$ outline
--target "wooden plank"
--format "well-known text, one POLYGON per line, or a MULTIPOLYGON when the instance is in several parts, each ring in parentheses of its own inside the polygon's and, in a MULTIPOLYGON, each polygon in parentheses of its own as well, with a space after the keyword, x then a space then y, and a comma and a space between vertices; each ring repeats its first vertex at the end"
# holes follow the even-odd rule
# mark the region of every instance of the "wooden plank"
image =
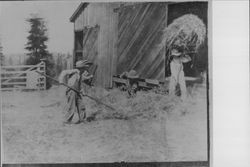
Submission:
POLYGON ((119 78, 115 77, 113 77, 113 82, 123 83, 126 84, 127 83, 126 79, 119 78))
POLYGON ((1 85, 26 85, 26 82, 9 82, 7 83, 1 83, 1 85))
POLYGON ((74 35, 73 49, 73 68, 75 68, 76 58, 76 50, 75 52, 76 48, 76 37, 75 28, 76 26, 74 22, 74 31, 73 35, 74 33, 73 37, 74 35))
POLYGON ((150 88, 147 84, 146 82, 141 82, 139 81, 138 83, 139 87, 150 88))
MULTIPOLYGON (((202 78, 196 77, 190 77, 186 76, 185 79, 185 81, 197 81, 201 79, 202 78)), ((164 80, 169 81, 170 81, 171 77, 168 77, 164 80)))
POLYGON ((82 47, 83 45, 83 50, 84 48, 86 43, 89 36, 91 32, 92 28, 87 28, 87 31, 84 37, 82 43, 83 41, 82 47))
POLYGON ((111 32, 112 36, 112 49, 111 56, 112 54, 111 63, 111 75, 110 80, 111 78, 110 85, 111 83, 110 87, 113 87, 113 83, 112 81, 113 77, 112 76, 116 74, 117 60, 117 48, 118 32, 118 15, 119 14, 115 13, 113 14, 112 15, 112 23, 111 23, 113 26, 113 31, 111 32))
POLYGON ((89 61, 94 63, 94 65, 96 65, 97 57, 98 56, 97 51, 97 40, 99 32, 100 27, 98 26, 93 27, 89 28, 93 30, 87 30, 89 31, 89 35, 88 36, 85 40, 85 44, 83 48, 83 52, 84 52, 83 56, 84 59, 88 59, 89 61))
POLYGON ((9 91, 20 90, 24 90, 25 88, 26 87, 23 87, 19 88, 0 88, 1 91, 9 91))
POLYGON ((6 88, 0 88, 1 91, 8 91, 21 90, 19 91, 24 90, 40 90, 40 88, 32 89, 20 86, 20 87, 6 88))
POLYGON ((102 13, 106 16, 105 23, 105 27, 103 24, 103 37, 104 37, 103 39, 105 42, 103 46, 105 46, 105 49, 103 51, 104 55, 105 55, 102 60, 103 64, 102 62, 102 82, 103 80, 102 86, 107 87, 108 87, 109 83, 108 85, 109 81, 108 79, 110 76, 109 70, 110 72, 109 59, 110 55, 109 54, 109 45, 110 41, 109 36, 109 27, 110 29, 109 20, 110 20, 109 15, 107 11, 107 8, 106 8, 102 11, 105 13, 102 13))
MULTIPOLYGON (((38 89, 36 88, 27 88, 26 85, 27 85, 26 82, 15 82, 11 83, 4 83, 0 85, 9 86, 14 86, 12 87, 19 86, 17 87, 22 86, 26 89, 38 89)), ((46 84, 41 82, 40 84, 38 81, 37 86, 38 88, 39 86, 39 88, 45 85, 46 84)))
POLYGON ((146 83, 158 85, 159 83, 159 81, 154 79, 145 79, 145 81, 146 83))
MULTIPOLYGON (((28 80, 26 79, 29 77, 15 77, 11 78, 9 77, 7 78, 1 78, 1 82, 4 83, 12 82, 10 81, 14 82, 18 82, 19 81, 11 81, 14 80, 26 80, 26 81, 22 81, 25 82, 28 80), (5 80, 7 80, 8 78, 8 82, 5 82, 5 80)), ((45 78, 43 77, 37 77, 39 78, 35 78, 38 79, 45 80, 45 78)))
POLYGON ((1 72, 1 74, 26 74, 28 72, 24 71, 11 71, 7 72, 1 72))
POLYGON ((8 77, 5 76, 1 77, 1 80, 8 79, 27 79, 27 77, 25 76, 11 77, 12 76, 8 77))
POLYGON ((87 40, 85 45, 86 47, 84 49, 84 53, 87 55, 84 55, 88 60, 93 61, 96 59, 97 54, 94 53, 97 51, 97 47, 96 44, 99 32, 99 27, 94 27, 93 30, 89 36, 88 40, 87 40))
MULTIPOLYGON (((108 26, 107 24, 108 30, 108 36, 110 39, 109 38, 107 48, 108 54, 112 53, 112 47, 111 49, 112 39, 109 37, 113 37, 110 35, 112 34, 111 29, 113 32, 112 17, 113 11, 111 14, 109 8, 106 8, 106 10, 108 17, 108 26)), ((107 58, 107 64, 106 64, 109 68, 107 72, 107 74, 106 81, 105 81, 108 86, 111 87, 111 85, 112 85, 110 81, 112 76, 112 65, 111 67, 112 59, 112 55, 109 55, 107 58)))
POLYGON ((41 65, 37 64, 39 65, 22 65, 8 66, 1 66, 2 69, 10 69, 23 68, 29 68, 34 67, 38 67, 41 65))

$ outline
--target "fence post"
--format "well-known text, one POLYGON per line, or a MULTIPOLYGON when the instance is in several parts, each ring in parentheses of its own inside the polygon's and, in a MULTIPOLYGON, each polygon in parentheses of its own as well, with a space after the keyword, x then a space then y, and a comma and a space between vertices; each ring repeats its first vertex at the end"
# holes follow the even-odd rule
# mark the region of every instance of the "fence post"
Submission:
MULTIPOLYGON (((42 76, 40 76, 39 85, 39 90, 46 90, 46 77, 42 76)), ((39 72, 44 73, 42 74, 46 74, 46 65, 44 61, 42 59, 41 61, 38 65, 38 68, 39 72)))
MULTIPOLYGON (((41 65, 43 69, 42 73, 45 74, 46 74, 46 64, 42 59, 41 65)), ((42 85, 44 85, 43 90, 46 90, 46 77, 43 76, 44 80, 44 84, 42 85)))

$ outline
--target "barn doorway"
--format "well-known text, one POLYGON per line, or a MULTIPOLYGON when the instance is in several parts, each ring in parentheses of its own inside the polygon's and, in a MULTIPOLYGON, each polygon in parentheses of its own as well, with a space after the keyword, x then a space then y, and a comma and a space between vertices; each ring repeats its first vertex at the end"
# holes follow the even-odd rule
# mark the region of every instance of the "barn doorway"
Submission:
POLYGON ((83 48, 83 44, 82 40, 83 42, 83 37, 85 34, 86 33, 82 30, 83 31, 75 31, 75 35, 74 33, 75 39, 75 57, 74 64, 75 66, 75 62, 82 59, 83 54, 82 52, 83 48))
POLYGON ((75 31, 75 48, 74 65, 75 67, 75 63, 80 60, 87 60, 93 63, 93 65, 89 68, 89 72, 95 76, 92 78, 96 78, 97 63, 98 49, 98 41, 97 43, 100 27, 99 25, 95 25, 97 26, 90 27, 88 26, 84 27, 84 29, 80 31, 75 31))
POLYGON ((75 31, 75 58, 74 62, 78 61, 79 60, 86 59, 92 62, 96 59, 97 53, 97 41, 100 27, 97 25, 93 27, 84 27, 84 29, 80 31, 75 31))
MULTIPOLYGON (((193 14, 199 17, 204 23, 207 29, 208 20, 207 18, 208 16, 207 11, 208 7, 208 3, 206 2, 184 2, 182 3, 173 3, 168 5, 168 10, 167 25, 169 25, 176 19, 186 14, 193 14)), ((184 64, 184 71, 186 76, 195 77, 197 77, 202 72, 206 71, 208 67, 208 55, 207 36, 204 43, 204 44, 200 47, 196 53, 192 52, 189 53, 189 55, 192 59, 192 61, 184 64)), ((165 71, 165 76, 168 77, 171 75, 170 69, 170 65, 169 48, 166 48, 165 71)))

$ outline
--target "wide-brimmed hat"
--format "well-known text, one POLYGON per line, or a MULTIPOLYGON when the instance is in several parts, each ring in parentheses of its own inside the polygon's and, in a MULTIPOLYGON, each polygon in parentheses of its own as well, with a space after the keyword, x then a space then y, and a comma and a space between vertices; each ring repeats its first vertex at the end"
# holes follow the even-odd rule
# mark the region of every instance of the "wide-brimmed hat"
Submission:
POLYGON ((135 78, 139 78, 139 76, 135 70, 130 70, 127 75, 128 78, 133 78, 131 79, 135 78))
POLYGON ((80 60, 76 62, 76 68, 83 68, 88 67, 93 64, 94 63, 92 63, 87 60, 80 60))
POLYGON ((174 48, 174 49, 171 50, 171 55, 176 56, 180 56, 181 54, 182 53, 178 51, 180 50, 178 50, 174 48))

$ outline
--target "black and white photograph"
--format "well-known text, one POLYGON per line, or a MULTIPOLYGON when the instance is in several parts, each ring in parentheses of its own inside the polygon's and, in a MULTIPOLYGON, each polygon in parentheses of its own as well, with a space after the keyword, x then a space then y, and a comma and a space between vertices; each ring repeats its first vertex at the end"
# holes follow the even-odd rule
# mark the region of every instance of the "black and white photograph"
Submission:
POLYGON ((211 101, 211 76, 210 15, 210 1, 196 1, 127 2, 117 1, 94 2, 74 1, 34 1, 0 2, 0 21, 1 87, 1 160, 3 165, 23 164, 108 164, 115 166, 130 164, 137 166, 157 166, 157 163, 173 167, 209 167, 211 154, 211 114, 212 110, 211 101))

